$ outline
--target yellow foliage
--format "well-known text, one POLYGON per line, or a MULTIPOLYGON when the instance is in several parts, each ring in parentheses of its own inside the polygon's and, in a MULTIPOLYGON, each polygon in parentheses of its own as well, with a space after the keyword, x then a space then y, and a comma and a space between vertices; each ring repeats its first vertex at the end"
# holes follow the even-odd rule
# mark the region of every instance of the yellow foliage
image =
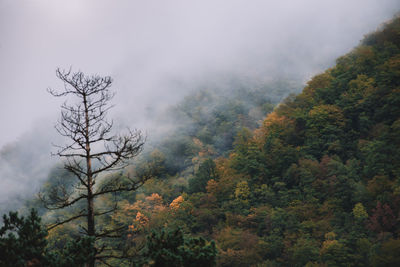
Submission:
POLYGON ((247 182, 245 181, 241 181, 243 182, 239 182, 236 186, 235 193, 235 197, 240 200, 244 201, 248 199, 250 195, 250 189, 247 182))
POLYGON ((330 249, 335 247, 339 247, 341 246, 339 242, 334 238, 336 238, 336 234, 333 232, 329 232, 325 234, 325 238, 326 240, 322 243, 322 247, 321 248, 320 253, 323 254, 327 253, 330 249))
POLYGON ((365 207, 361 204, 363 203, 357 203, 353 209, 353 216, 357 219, 358 219, 362 220, 367 218, 368 217, 368 213, 366 212, 365 207))
POLYGON ((310 125, 313 127, 320 127, 318 128, 324 127, 328 124, 334 125, 339 128, 340 128, 344 127, 345 123, 345 119, 342 111, 338 106, 332 105, 320 105, 312 108, 309 112, 310 119, 312 123, 310 125))
POLYGON ((340 247, 340 245, 338 241, 336 240, 327 240, 323 242, 321 250, 320 249, 321 254, 324 254, 330 250, 328 249, 335 247, 335 246, 340 247))
POLYGON ((206 192, 215 196, 216 193, 218 189, 217 190, 218 185, 216 181, 214 179, 210 179, 207 183, 206 190, 208 191, 206 192))
POLYGON ((329 232, 325 234, 325 239, 327 240, 331 240, 329 241, 335 240, 336 236, 337 235, 333 232, 329 232))

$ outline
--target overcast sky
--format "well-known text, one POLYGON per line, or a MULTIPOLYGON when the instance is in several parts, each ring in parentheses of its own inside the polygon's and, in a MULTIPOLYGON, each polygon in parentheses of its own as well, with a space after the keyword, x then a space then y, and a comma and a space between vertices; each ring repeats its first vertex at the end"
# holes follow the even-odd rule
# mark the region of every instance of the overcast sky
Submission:
POLYGON ((58 116, 60 103, 46 92, 47 87, 57 88, 62 85, 55 77, 56 67, 78 69, 90 74, 111 75, 115 81, 117 112, 132 114, 128 123, 134 123, 148 106, 167 105, 180 98, 186 88, 178 88, 170 81, 182 81, 188 84, 221 74, 248 75, 258 78, 271 75, 271 70, 294 72, 305 79, 333 63, 334 59, 358 44, 363 35, 375 29, 383 22, 391 18, 399 9, 399 0, 343 0, 237 1, 233 0, 167 1, 70 0, 66 1, 48 0, 0 0, 0 146, 13 141, 33 127, 45 127, 58 116))
POLYGON ((58 160, 50 157, 51 143, 57 143, 57 136, 53 126, 59 115, 60 100, 49 95, 45 89, 49 87, 56 89, 62 86, 55 76, 56 67, 83 71, 88 74, 111 75, 114 79, 113 89, 117 92, 114 102, 116 106, 112 114, 115 120, 146 131, 150 127, 157 127, 157 112, 183 98, 190 90, 210 81, 222 81, 227 77, 244 78, 249 81, 270 79, 280 75, 305 81, 333 64, 337 58, 356 46, 366 33, 373 31, 400 10, 399 0, 258 0, 202 0, 198 1, 150 0, 137 1, 105 0, 0 0, 0 212, 18 208, 24 199, 31 199, 47 176, 49 168, 58 160))

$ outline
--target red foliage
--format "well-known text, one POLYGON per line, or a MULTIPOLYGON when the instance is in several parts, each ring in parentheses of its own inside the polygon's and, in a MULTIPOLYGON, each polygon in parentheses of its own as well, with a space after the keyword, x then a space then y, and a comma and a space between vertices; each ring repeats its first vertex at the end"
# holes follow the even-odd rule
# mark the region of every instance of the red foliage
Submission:
POLYGON ((372 210, 372 214, 369 219, 369 223, 367 225, 368 228, 373 231, 379 233, 392 231, 395 225, 396 225, 397 219, 393 212, 391 208, 388 204, 384 204, 382 205, 380 201, 378 201, 375 209, 372 210))

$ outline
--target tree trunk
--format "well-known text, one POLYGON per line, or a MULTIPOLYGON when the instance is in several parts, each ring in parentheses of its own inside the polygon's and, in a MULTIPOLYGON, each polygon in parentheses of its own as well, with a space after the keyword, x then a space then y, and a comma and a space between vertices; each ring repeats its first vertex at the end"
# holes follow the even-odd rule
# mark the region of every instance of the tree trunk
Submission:
MULTIPOLYGON (((90 186, 88 186, 88 190, 87 207, 88 212, 87 217, 88 236, 93 237, 95 237, 95 230, 94 211, 94 201, 92 191, 92 185, 91 187, 92 182, 91 179, 88 179, 88 183, 90 181, 90 186)), ((95 259, 93 255, 89 260, 89 267, 94 267, 95 265, 95 259)))
MULTIPOLYGON (((89 237, 95 237, 95 232, 94 209, 93 186, 93 181, 91 161, 91 154, 89 130, 90 125, 89 124, 89 113, 88 109, 86 96, 84 96, 85 120, 86 123, 85 128, 85 134, 86 148, 85 146, 86 154, 87 176, 87 195, 88 193, 87 202, 87 229, 89 237)), ((89 257, 88 266, 91 267, 95 267, 95 260, 94 256, 89 257)))
MULTIPOLYGON (((61 71, 57 69, 56 75, 64 82, 64 89, 61 93, 48 89, 52 95, 57 97, 72 96, 79 98, 79 102, 72 105, 64 103, 61 107, 61 119, 56 128, 59 134, 70 139, 71 143, 60 147, 57 153, 60 157, 66 157, 65 169, 69 171, 75 175, 79 184, 75 191, 71 191, 63 185, 56 191, 60 195, 55 197, 51 196, 41 198, 49 209, 61 209, 66 208, 86 199, 87 207, 81 209, 77 215, 52 225, 50 229, 77 219, 86 217, 87 223, 84 227, 87 235, 92 240, 106 235, 108 231, 96 229, 96 217, 115 211, 115 208, 100 214, 96 214, 94 201, 97 196, 119 192, 136 190, 148 177, 141 178, 127 185, 121 180, 114 181, 112 186, 104 188, 94 188, 97 174, 119 169, 128 164, 128 159, 134 157, 140 153, 144 144, 143 136, 140 131, 130 131, 124 135, 111 135, 112 125, 106 118, 107 111, 112 107, 108 103, 115 95, 109 91, 112 81, 111 77, 86 76, 81 72, 61 71), (104 145, 105 150, 98 149, 91 150, 91 148, 98 148, 100 144, 104 145)), ((95 243, 91 244, 87 249, 93 252, 86 256, 85 266, 94 267, 98 256, 95 243)), ((117 232, 121 229, 117 228, 111 232, 117 232)), ((114 256, 107 253, 102 253, 106 256, 114 256)))

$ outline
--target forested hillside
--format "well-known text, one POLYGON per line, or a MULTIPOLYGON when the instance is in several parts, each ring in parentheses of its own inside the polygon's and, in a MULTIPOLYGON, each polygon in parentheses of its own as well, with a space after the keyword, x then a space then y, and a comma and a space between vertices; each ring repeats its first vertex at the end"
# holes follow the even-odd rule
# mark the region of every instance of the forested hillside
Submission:
MULTIPOLYGON (((201 162, 186 186, 184 177, 174 179, 184 193, 172 201, 171 184, 160 174, 159 181, 145 185, 144 194, 138 195, 135 202, 126 205, 132 216, 139 214, 147 219, 142 228, 149 229, 158 226, 180 226, 188 233, 215 240, 218 251, 218 266, 247 266, 260 264, 267 266, 302 266, 306 265, 337 266, 397 266, 400 259, 399 221, 400 209, 400 158, 399 153, 400 146, 400 20, 396 19, 377 32, 369 35, 353 51, 337 60, 336 66, 311 79, 301 94, 289 97, 270 113, 259 128, 253 131, 245 128, 236 136, 233 149, 228 156, 211 160, 212 156, 207 149, 201 147, 205 140, 197 131, 198 158, 191 159, 201 162)), ((207 123, 214 136, 222 131, 207 123)), ((173 154, 173 149, 163 153, 166 162, 173 154)), ((141 224, 138 218, 134 223, 138 228, 141 224)))
MULTIPOLYGON (((56 255, 78 255, 76 251, 92 242, 98 242, 97 247, 109 247, 114 254, 98 263, 113 266, 226 266, 400 266, 400 24, 400 18, 396 18, 374 33, 367 35, 358 47, 338 59, 335 66, 312 78, 300 94, 292 94, 274 108, 275 103, 283 96, 295 91, 298 86, 295 82, 280 81, 252 89, 240 87, 225 94, 216 94, 211 90, 203 90, 187 98, 171 111, 178 123, 171 135, 156 143, 133 165, 123 171, 108 175, 125 177, 151 175, 150 179, 136 192, 124 192, 97 199, 97 203, 105 210, 118 202, 119 211, 102 217, 99 223, 103 229, 116 225, 124 230, 121 236, 100 241, 79 239, 79 221, 52 229, 47 238, 47 249, 62 251, 42 259, 56 265, 56 255), (67 242, 77 238, 82 242, 74 246, 67 242), (275 90, 272 96, 266 93, 275 90)), ((67 215, 72 209, 56 213, 42 209, 39 202, 33 201, 28 206, 40 209, 44 223, 67 215)), ((62 182, 68 187, 68 173, 55 169, 44 189, 62 182)), ((11 244, 4 241, 4 229, 0 246, 11 244)))

